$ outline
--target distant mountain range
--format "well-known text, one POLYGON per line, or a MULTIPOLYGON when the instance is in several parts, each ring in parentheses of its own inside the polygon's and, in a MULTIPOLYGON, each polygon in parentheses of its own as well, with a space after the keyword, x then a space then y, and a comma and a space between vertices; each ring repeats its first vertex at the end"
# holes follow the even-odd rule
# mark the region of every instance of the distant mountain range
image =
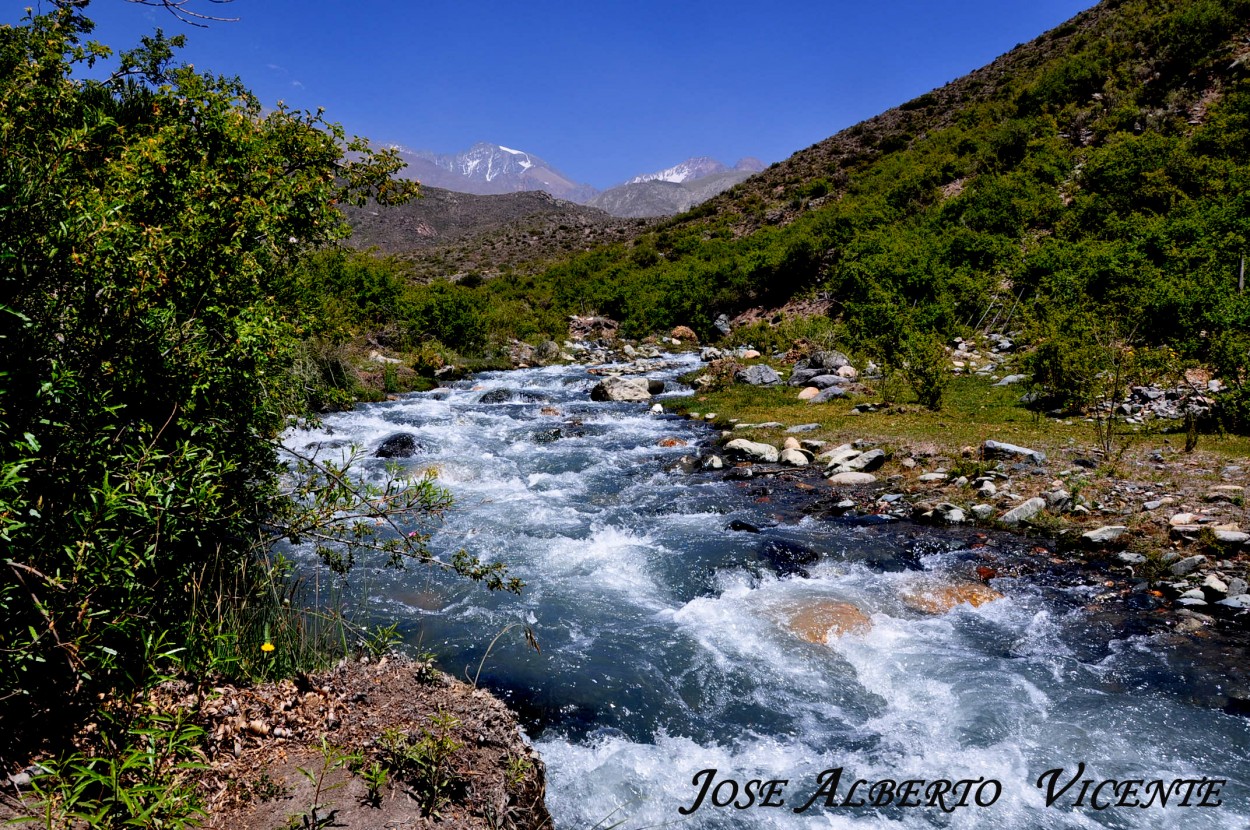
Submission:
POLYGON ((756 158, 743 158, 732 169, 710 157, 695 157, 663 170, 634 177, 622 185, 601 192, 590 185, 576 182, 533 153, 480 141, 462 153, 446 154, 396 147, 408 167, 402 174, 427 186, 476 195, 495 195, 528 191, 543 191, 563 200, 597 207, 614 216, 634 218, 663 216, 681 213, 764 169, 764 164, 756 158))

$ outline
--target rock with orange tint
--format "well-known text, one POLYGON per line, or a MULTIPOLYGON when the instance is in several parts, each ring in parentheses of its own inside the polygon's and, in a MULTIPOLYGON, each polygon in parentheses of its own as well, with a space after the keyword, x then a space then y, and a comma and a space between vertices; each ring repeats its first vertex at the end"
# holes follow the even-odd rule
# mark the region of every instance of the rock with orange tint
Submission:
POLYGON ((784 625, 797 635, 813 643, 826 643, 829 637, 865 633, 871 629, 871 620, 859 607, 846 602, 824 598, 813 598, 786 602, 775 607, 772 612, 784 625))
POLYGON ((662 439, 658 442, 658 446, 668 448, 686 446, 687 442, 684 440, 672 437, 662 439))
POLYGON ((936 580, 919 580, 905 585, 900 591, 900 597, 906 606, 914 610, 930 614, 942 614, 966 602, 974 607, 1002 598, 1002 594, 984 584, 968 581, 944 581, 936 580))

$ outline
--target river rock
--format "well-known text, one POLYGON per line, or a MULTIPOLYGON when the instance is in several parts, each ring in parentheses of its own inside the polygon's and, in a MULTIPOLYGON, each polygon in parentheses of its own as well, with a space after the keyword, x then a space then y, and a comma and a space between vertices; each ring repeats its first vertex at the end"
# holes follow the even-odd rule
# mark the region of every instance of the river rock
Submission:
POLYGON ((1250 609, 1250 594, 1242 594, 1230 596, 1217 602, 1216 604, 1225 607, 1239 610, 1250 609))
POLYGON ((917 482, 926 483, 944 482, 947 478, 947 473, 932 472, 934 473, 929 473, 923 474, 917 478, 917 482))
POLYGON ((1173 574, 1177 576, 1185 576, 1192 572, 1207 561, 1207 556, 1198 554, 1192 556, 1186 557, 1175 562, 1170 569, 1173 574))
POLYGON ((828 480, 831 484, 838 485, 862 485, 874 483, 877 479, 873 474, 865 472, 839 472, 830 477, 828 480))
POLYGON ((1242 594, 1250 592, 1250 584, 1245 580, 1238 577, 1234 577, 1228 581, 1228 588, 1227 593, 1231 596, 1242 594))
POLYGON ((964 523, 967 517, 965 511, 956 505, 944 502, 936 505, 933 512, 935 519, 946 524, 956 525, 964 523))
POLYGON ((818 553, 802 545, 779 539, 771 539, 764 543, 757 552, 758 556, 765 561, 781 576, 797 576, 808 579, 809 574, 804 566, 816 563, 820 557, 818 553))
POLYGON ((807 456, 799 449, 788 448, 781 451, 779 455, 780 462, 789 466, 802 467, 807 466, 810 462, 807 456))
POLYGON ((1140 565, 1147 563, 1147 557, 1142 554, 1126 551, 1117 554, 1117 559, 1122 562, 1129 565, 1140 565))
POLYGON ((1012 458, 1030 461, 1039 466, 1045 463, 1046 457, 1044 453, 1020 446, 993 440, 986 440, 983 445, 983 454, 986 459, 1001 458, 1012 458))
POLYGON ((1199 517, 1193 513, 1186 512, 1175 514, 1169 518, 1169 524, 1174 527, 1196 524, 1199 517))
POLYGON ((649 400, 652 396, 648 380, 644 378, 611 376, 606 378, 597 384, 591 391, 591 400, 596 401, 641 402, 649 400))
POLYGON ((379 458, 405 458, 413 456, 421 447, 412 433, 397 433, 385 438, 373 455, 379 458))
POLYGON ((860 455, 861 451, 853 448, 850 444, 843 444, 833 449, 820 453, 819 459, 826 462, 830 466, 836 466, 860 455))
POLYGON ((821 644, 826 643, 829 637, 865 633, 871 629, 872 621, 861 609, 849 603, 825 598, 804 598, 779 604, 772 609, 772 613, 781 619, 788 629, 809 642, 821 644))
POLYGON ((982 503, 975 505, 971 508, 972 513, 980 520, 983 521, 987 520, 994 514, 994 509, 992 505, 982 503))
POLYGON ((816 423, 806 423, 792 426, 786 429, 786 433, 794 434, 818 430, 820 428, 820 424, 816 423))
POLYGON ((899 596, 903 603, 914 610, 930 614, 943 614, 964 603, 977 607, 989 602, 1002 598, 1002 594, 982 583, 969 581, 943 581, 935 579, 921 579, 902 585, 899 596))
POLYGON ((1027 380, 1027 376, 1022 374, 1009 374, 1001 379, 996 383, 992 385, 998 387, 1003 387, 1023 382, 1027 380))
POLYGON ((750 441, 746 439, 734 439, 725 444, 724 450, 727 455, 745 460, 756 461, 767 463, 774 463, 778 461, 779 453, 776 447, 763 443, 750 441))
POLYGON ((837 368, 836 375, 839 377, 848 380, 857 380, 859 373, 853 366, 847 365, 837 368))
POLYGON ((704 458, 701 465, 704 470, 721 470, 725 465, 723 460, 720 456, 713 454, 704 458))
POLYGON ((727 315, 722 313, 714 320, 713 325, 722 336, 727 336, 731 333, 732 329, 730 321, 727 315))
POLYGON ((756 386, 769 386, 779 384, 781 379, 777 372, 767 365, 761 364, 756 364, 738 370, 735 374, 736 381, 756 386))
POLYGON ((552 341, 548 340, 543 342, 535 349, 534 358, 541 363, 548 363, 559 359, 560 353, 560 345, 552 341))
POLYGON ((809 386, 804 388, 799 392, 798 397, 799 400, 805 400, 809 401, 817 396, 822 391, 815 386, 809 386))
POLYGON ((1033 497, 1006 512, 998 520, 1004 524, 1013 525, 1028 521, 1045 509, 1047 500, 1037 497, 1033 497))
POLYGON ((882 467, 887 457, 885 452, 879 449, 872 449, 846 461, 841 465, 845 471, 858 472, 872 472, 882 467))
POLYGON ((1111 543, 1118 539, 1127 531, 1127 526, 1106 526, 1088 531, 1082 534, 1082 539, 1085 544, 1094 547, 1100 547, 1111 543))

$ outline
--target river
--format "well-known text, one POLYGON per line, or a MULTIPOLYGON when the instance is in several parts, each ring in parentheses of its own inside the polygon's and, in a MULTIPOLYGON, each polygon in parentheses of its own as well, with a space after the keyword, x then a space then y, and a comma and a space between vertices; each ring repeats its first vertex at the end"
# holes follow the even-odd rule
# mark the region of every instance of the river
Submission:
MULTIPOLYGON (((483 374, 454 386, 328 416, 320 429, 288 433, 290 447, 351 441, 366 449, 359 473, 381 477, 385 462, 368 456, 386 436, 408 431, 421 447, 404 465, 414 472, 433 467, 457 502, 431 540, 443 556, 461 547, 487 561, 501 561, 528 584, 521 596, 495 594, 429 569, 357 571, 378 618, 399 620, 407 643, 434 651, 442 668, 461 677, 474 675, 518 710, 549 771, 548 804, 560 830, 676 825, 694 828, 1250 828, 1250 722, 1198 702, 1173 665, 1174 648, 1151 636, 1109 633, 1088 623, 1080 588, 1065 596, 1018 578, 992 580, 1004 598, 939 614, 924 614, 902 600, 915 581, 966 568, 971 550, 959 537, 902 525, 883 527, 808 519, 771 528, 770 506, 743 483, 669 470, 692 446, 660 446, 664 438, 697 444, 707 428, 633 404, 590 402, 595 377, 575 365, 483 374), (871 618, 870 629, 812 643, 788 626, 795 609, 850 602, 871 618), (1167 805, 1092 807, 1093 789, 1107 779, 1161 781, 1171 794, 1167 805), (821 554, 799 574, 779 569, 766 548, 782 543, 821 554), (1057 791, 1083 764, 1083 778, 1049 804, 1038 777, 1053 769, 1057 791), (527 647, 519 626, 506 632, 483 661, 491 639, 513 622, 532 627, 542 652, 527 647), (716 777, 697 810, 689 812, 712 768, 716 777), (760 534, 728 529, 735 518, 764 528, 760 534), (830 807, 825 802, 835 769, 843 770, 830 807), (855 778, 866 781, 849 800, 866 804, 842 806, 855 778), (824 783, 826 791, 805 812, 796 812, 824 783), (903 780, 921 779, 903 798, 903 780), (787 783, 747 786, 752 779, 787 783)), ((1152 785, 1104 785, 1095 804, 1146 802, 1152 785)), ((673 356, 648 376, 666 378, 677 396, 675 377, 697 365, 694 356, 673 356)))

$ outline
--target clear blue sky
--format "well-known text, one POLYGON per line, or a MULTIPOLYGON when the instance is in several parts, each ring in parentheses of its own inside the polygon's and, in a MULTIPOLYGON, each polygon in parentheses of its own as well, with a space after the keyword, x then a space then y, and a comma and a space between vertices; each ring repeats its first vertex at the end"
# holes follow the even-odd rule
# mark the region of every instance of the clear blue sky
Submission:
MULTIPOLYGON (((603 188, 699 154, 731 164, 744 155, 775 162, 844 128, 964 74, 1095 4, 1090 0, 914 0, 791 2, 612 0, 534 0, 527 2, 409 0, 237 0, 225 5, 189 0, 193 9, 241 18, 200 30, 180 25, 163 11, 116 0, 92 0, 88 13, 100 23, 94 37, 111 46, 127 46, 156 26, 189 34, 184 59, 203 69, 241 77, 267 105, 280 99, 304 109, 321 106, 350 132, 419 149, 454 153, 484 140, 537 154, 573 179, 603 188)), ((34 0, 10 2, 0 22, 15 22, 34 0)))

